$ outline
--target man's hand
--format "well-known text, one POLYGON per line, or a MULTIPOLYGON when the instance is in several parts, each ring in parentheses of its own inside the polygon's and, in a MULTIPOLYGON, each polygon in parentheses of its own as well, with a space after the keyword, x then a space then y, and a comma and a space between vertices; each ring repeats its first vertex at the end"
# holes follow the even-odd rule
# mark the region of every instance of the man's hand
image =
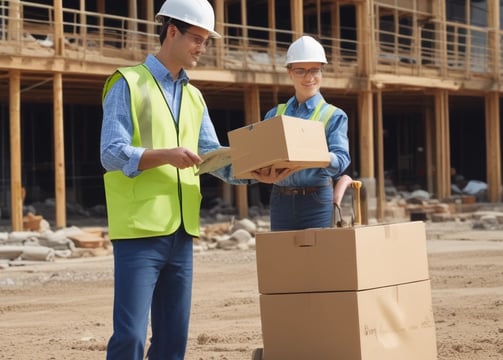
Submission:
POLYGON ((253 171, 252 174, 253 178, 261 182, 266 183, 275 183, 280 181, 284 179, 299 169, 293 168, 282 168, 276 169, 273 164, 272 166, 261 168, 253 171))
POLYGON ((176 147, 178 148, 164 149, 151 149, 145 150, 141 159, 140 158, 139 170, 144 170, 168 164, 180 169, 184 169, 201 163, 202 159, 195 153, 184 147, 176 147))
POLYGON ((169 163, 174 166, 180 169, 185 169, 185 168, 200 164, 202 160, 199 155, 185 148, 181 147, 170 149, 170 158, 169 163))

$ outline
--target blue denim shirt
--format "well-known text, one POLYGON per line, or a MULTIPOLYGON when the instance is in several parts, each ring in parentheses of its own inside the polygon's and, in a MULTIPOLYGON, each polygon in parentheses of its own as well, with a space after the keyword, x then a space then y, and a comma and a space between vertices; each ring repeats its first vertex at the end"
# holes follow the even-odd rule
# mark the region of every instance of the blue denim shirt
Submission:
MULTIPOLYGON (((127 177, 134 177, 141 173, 138 167, 145 148, 132 146, 132 139, 133 129, 130 111, 130 95, 127 83, 124 79, 119 79, 108 92, 103 102, 103 120, 102 124, 100 153, 102 166, 108 171, 121 170, 127 177)), ((183 84, 189 81, 187 73, 182 69, 176 81, 167 68, 153 55, 148 55, 146 59, 145 64, 159 84, 176 121, 178 120, 182 88, 183 84)), ((207 109, 205 107, 203 115, 199 138, 198 151, 200 155, 221 147, 207 109)), ((250 182, 246 180, 237 180, 233 178, 231 166, 227 166, 216 171, 211 174, 225 181, 235 184, 245 184, 250 182)))
MULTIPOLYGON (((330 153, 330 163, 328 167, 324 168, 314 168, 301 170, 276 183, 276 185, 283 186, 322 186, 327 184, 330 180, 340 177, 350 164, 349 143, 347 135, 348 129, 348 119, 346 113, 338 107, 327 123, 325 130, 329 153, 330 153)), ((300 105, 294 96, 289 100, 289 104, 284 113, 286 115, 305 119, 309 119, 313 113, 319 101, 323 99, 322 95, 319 92, 300 105)), ((266 113, 264 119, 269 119, 275 116, 277 111, 277 106, 266 113)))

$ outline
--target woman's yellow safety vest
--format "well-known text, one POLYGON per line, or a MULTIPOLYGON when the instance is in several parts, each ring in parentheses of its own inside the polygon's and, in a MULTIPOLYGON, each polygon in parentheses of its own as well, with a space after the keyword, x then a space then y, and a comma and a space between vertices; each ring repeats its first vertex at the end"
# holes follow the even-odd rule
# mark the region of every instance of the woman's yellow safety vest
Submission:
MULTIPOLYGON (((104 176, 109 235, 111 239, 126 239, 171 235, 182 226, 188 234, 195 237, 199 237, 200 221, 199 217, 201 198, 199 177, 195 175, 193 168, 179 169, 171 165, 165 165, 143 171, 138 176, 131 178, 126 176, 120 171, 109 171, 104 176)), ((179 118, 177 123, 158 84, 146 66, 142 64, 132 67, 121 68, 107 79, 103 93, 103 98, 118 79, 123 77, 129 86, 131 102, 131 116, 133 124, 132 145, 149 149, 184 147, 197 154, 199 135, 205 104, 200 91, 188 83, 183 86, 179 118)))
MULTIPOLYGON (((328 122, 337 109, 336 107, 332 105, 325 102, 322 98, 318 103, 310 117, 309 120, 320 121, 326 126, 328 122)), ((276 111, 276 116, 284 114, 289 103, 283 103, 278 105, 276 111)))

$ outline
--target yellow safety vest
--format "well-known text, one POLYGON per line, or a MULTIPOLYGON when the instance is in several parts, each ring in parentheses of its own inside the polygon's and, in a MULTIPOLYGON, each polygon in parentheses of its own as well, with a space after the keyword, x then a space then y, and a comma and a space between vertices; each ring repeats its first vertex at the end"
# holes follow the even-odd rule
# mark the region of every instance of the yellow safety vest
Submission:
MULTIPOLYGON (((321 121, 325 127, 329 120, 337 109, 337 107, 327 103, 322 99, 318 103, 309 120, 321 121), (327 105, 323 108, 324 103, 327 105)), ((289 103, 282 103, 277 106, 276 112, 276 116, 284 114, 289 103)))
MULTIPOLYGON (((199 236, 200 222, 199 218, 201 199, 199 176, 195 175, 193 168, 179 169, 171 165, 165 165, 146 170, 134 178, 126 177, 121 171, 109 171, 104 175, 104 179, 107 207, 109 235, 111 239, 123 239, 153 237, 173 234, 182 224, 186 232, 195 237, 199 236)), ((150 149, 184 147, 196 153, 198 149, 199 132, 205 106, 204 100, 199 90, 187 83, 183 86, 178 124, 174 119, 170 109, 158 84, 146 66, 142 64, 133 67, 121 68, 107 79, 103 93, 103 98, 117 80, 123 76, 129 86, 131 102, 131 115, 133 126, 132 145, 150 149)))

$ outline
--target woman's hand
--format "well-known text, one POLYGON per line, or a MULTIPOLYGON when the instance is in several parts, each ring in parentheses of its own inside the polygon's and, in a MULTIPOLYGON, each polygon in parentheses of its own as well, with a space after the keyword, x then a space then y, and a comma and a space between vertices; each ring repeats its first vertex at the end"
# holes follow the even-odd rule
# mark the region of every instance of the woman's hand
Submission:
POLYGON ((294 172, 298 170, 297 168, 275 168, 273 164, 272 166, 261 168, 253 171, 252 174, 253 178, 260 182, 266 183, 270 183, 270 184, 278 182, 284 179, 290 175, 294 172))

